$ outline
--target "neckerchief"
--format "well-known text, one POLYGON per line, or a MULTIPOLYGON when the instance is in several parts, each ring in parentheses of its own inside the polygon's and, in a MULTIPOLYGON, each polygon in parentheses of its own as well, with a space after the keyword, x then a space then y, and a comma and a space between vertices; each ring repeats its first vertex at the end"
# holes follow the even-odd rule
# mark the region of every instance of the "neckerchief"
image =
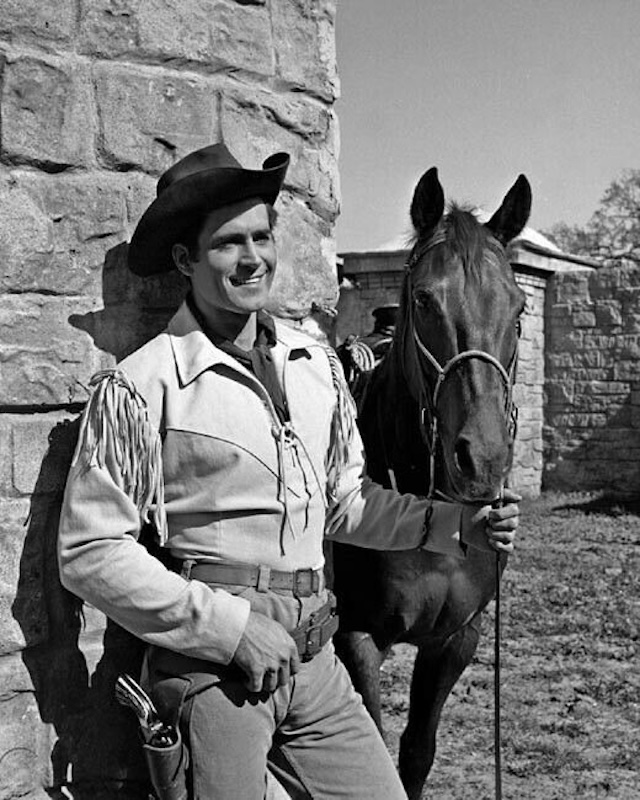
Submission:
POLYGON ((209 326, 198 308, 190 292, 185 300, 191 312, 203 331, 215 346, 235 359, 252 372, 262 384, 271 398, 280 422, 283 423, 289 420, 289 415, 285 397, 276 372, 272 357, 271 349, 276 343, 275 324, 272 317, 263 310, 257 311, 256 324, 256 337, 253 347, 248 351, 239 347, 228 339, 217 334, 214 329, 209 326))

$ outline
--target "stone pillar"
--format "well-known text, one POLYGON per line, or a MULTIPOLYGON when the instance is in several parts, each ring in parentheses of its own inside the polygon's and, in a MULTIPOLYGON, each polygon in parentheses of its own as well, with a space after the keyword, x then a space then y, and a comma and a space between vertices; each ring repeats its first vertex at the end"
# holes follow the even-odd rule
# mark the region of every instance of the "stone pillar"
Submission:
POLYGON ((144 281, 126 273, 126 243, 141 212, 153 198, 158 175, 190 150, 224 139, 241 161, 256 168, 272 151, 287 150, 293 160, 278 207, 280 263, 272 310, 300 325, 314 309, 334 306, 337 299, 333 229, 338 210, 336 94, 337 84, 334 43, 335 0, 4 0, 0 17, 0 343, 0 681, 0 798, 70 797, 94 800, 148 796, 131 715, 112 702, 113 680, 118 671, 138 669, 141 651, 134 641, 63 590, 58 582, 55 549, 60 501, 90 374, 114 363, 162 328, 185 291, 177 275, 144 281))

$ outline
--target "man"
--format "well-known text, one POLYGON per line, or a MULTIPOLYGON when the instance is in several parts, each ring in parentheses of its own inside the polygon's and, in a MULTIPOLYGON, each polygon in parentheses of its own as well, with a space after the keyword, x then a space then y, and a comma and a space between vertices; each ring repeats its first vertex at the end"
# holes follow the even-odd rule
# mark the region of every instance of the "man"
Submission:
POLYGON ((395 303, 391 303, 374 308, 372 314, 374 321, 373 331, 361 338, 371 349, 377 361, 385 355, 392 343, 398 314, 399 304, 395 303))
POLYGON ((217 144, 187 155, 160 178, 157 197, 139 221, 129 248, 129 266, 139 276, 178 269, 190 279, 190 294, 165 331, 122 362, 119 370, 96 375, 67 485, 60 526, 59 557, 63 584, 149 644, 147 681, 166 720, 178 722, 192 754, 189 776, 193 798, 264 798, 268 765, 293 797, 396 798, 405 796, 383 743, 329 642, 336 624, 323 576, 323 536, 370 547, 403 549, 422 546, 464 558, 459 539, 471 546, 511 551, 518 518, 517 496, 511 494, 504 509, 462 515, 438 503, 425 527, 428 501, 382 489, 365 478, 362 446, 335 353, 316 341, 264 313, 276 266, 273 207, 290 159, 281 153, 266 160, 261 171, 244 169, 222 144, 217 144), (151 516, 170 559, 166 567, 137 542, 142 522, 151 516))

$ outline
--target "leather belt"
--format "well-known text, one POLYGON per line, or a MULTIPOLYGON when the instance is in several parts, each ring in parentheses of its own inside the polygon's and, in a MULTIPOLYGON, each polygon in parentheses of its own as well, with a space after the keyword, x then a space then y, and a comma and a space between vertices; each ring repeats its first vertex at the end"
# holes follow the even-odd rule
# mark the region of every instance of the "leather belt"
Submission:
POLYGON ((329 593, 329 600, 300 625, 290 632, 298 650, 301 661, 306 662, 311 660, 333 636, 338 629, 339 619, 336 613, 336 597, 329 593))
POLYGON ((190 578, 207 583, 248 586, 263 592, 274 590, 287 590, 292 592, 294 596, 307 597, 322 591, 325 585, 323 570, 302 569, 294 571, 283 571, 271 569, 263 565, 255 566, 240 563, 220 562, 198 562, 190 560, 180 561, 176 559, 172 567, 186 578, 190 578))

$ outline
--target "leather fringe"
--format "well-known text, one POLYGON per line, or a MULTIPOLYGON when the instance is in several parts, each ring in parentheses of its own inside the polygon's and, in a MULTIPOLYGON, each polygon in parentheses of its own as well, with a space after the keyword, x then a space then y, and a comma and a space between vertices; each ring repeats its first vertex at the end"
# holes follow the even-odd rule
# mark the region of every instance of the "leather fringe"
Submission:
POLYGON ((330 503, 335 502, 338 481, 340 474, 348 461, 350 443, 356 426, 356 407, 345 379, 341 363, 335 351, 329 347, 325 347, 330 366, 333 386, 336 394, 336 404, 332 418, 330 436, 330 445, 327 457, 327 498, 330 503))
POLYGON ((113 369, 96 373, 89 384, 94 388, 83 415, 74 463, 82 456, 88 466, 95 462, 101 468, 105 466, 108 453, 112 454, 122 479, 123 489, 138 509, 142 522, 153 522, 156 528, 160 545, 164 545, 167 538, 167 524, 164 503, 164 491, 161 437, 149 420, 146 403, 128 377, 121 370, 113 369))

